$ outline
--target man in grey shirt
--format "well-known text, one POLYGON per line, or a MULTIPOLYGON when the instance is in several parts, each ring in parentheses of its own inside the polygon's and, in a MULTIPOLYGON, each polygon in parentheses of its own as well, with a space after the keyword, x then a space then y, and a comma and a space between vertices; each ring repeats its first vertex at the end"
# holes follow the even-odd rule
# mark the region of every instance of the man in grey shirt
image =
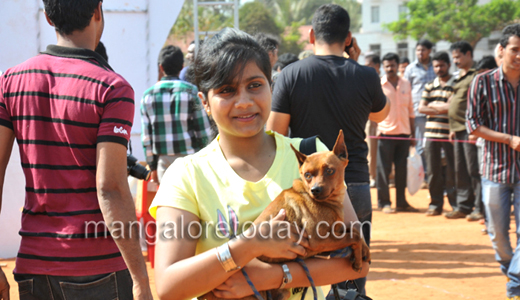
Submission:
POLYGON ((434 80, 436 76, 434 72, 430 56, 433 45, 428 39, 423 39, 418 41, 416 48, 416 60, 406 67, 404 78, 410 82, 412 87, 412 94, 415 117, 415 136, 417 140, 416 147, 416 152, 421 156, 425 172, 427 167, 426 164, 424 150, 424 136, 426 121, 426 115, 418 112, 418 108, 422 97, 422 93, 426 84, 427 83, 434 80))

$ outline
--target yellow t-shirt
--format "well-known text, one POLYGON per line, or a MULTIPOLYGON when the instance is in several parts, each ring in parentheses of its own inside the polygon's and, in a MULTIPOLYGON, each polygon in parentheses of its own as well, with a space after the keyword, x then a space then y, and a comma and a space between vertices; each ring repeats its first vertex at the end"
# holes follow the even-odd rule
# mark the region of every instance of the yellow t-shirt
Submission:
MULTIPOLYGON (((291 187, 294 179, 299 177, 298 162, 290 144, 299 149, 301 138, 288 138, 269 130, 268 134, 275 137, 276 145, 276 155, 272 165, 264 177, 255 183, 242 179, 230 166, 224 156, 218 144, 218 138, 196 154, 177 159, 167 170, 161 182, 160 188, 153 201, 149 211, 155 219, 157 207, 166 206, 185 210, 194 214, 200 219, 202 226, 202 233, 197 243, 196 255, 223 244, 228 241, 230 234, 238 235, 248 228, 273 199, 283 190, 291 187)), ((317 151, 328 151, 327 147, 317 139, 316 147, 317 151)), ((305 299, 313 299, 312 290, 309 288, 305 299)), ((301 292, 291 296, 290 300, 301 299, 301 292)), ((324 299, 323 292, 318 287, 318 299, 324 299)))

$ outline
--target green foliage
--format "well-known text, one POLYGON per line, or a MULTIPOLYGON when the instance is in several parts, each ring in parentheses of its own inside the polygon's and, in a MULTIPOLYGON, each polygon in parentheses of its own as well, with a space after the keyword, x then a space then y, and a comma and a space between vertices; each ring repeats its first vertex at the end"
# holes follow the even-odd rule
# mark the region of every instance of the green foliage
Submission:
POLYGON ((239 10, 239 25, 240 29, 248 33, 253 34, 259 32, 270 33, 274 35, 279 36, 282 31, 277 25, 269 11, 264 4, 257 2, 250 2, 243 5, 239 10))
MULTIPOLYGON (((251 34, 258 32, 265 32, 281 37, 280 53, 290 52, 297 55, 302 50, 305 43, 299 43, 301 36, 298 30, 300 26, 311 23, 314 12, 321 4, 334 3, 343 7, 349 12, 351 19, 351 31, 357 32, 361 26, 361 4, 354 0, 256 0, 242 5, 239 10, 239 25, 240 29, 251 34)), ((218 7, 198 7, 199 30, 202 32, 219 30, 225 27, 233 27, 233 12, 229 7, 225 8, 218 7)), ((170 32, 174 39, 186 41, 188 34, 194 32, 193 0, 185 0, 177 20, 170 32)))
POLYGON ((401 18, 397 21, 382 25, 395 35, 395 40, 402 40, 409 36, 417 40, 424 37, 429 39, 433 42, 444 40, 451 42, 462 40, 466 40, 474 47, 480 39, 489 35, 492 31, 501 29, 520 17, 520 0, 493 0, 483 5, 478 5, 476 0, 412 0, 407 3, 409 14, 401 18))
MULTIPOLYGON (((233 15, 229 8, 223 9, 219 7, 199 7, 198 12, 199 32, 219 30, 225 27, 233 27, 233 15)), ((175 23, 169 33, 176 39, 186 39, 188 34, 194 31, 194 21, 193 0, 185 0, 183 6, 175 23)))
POLYGON ((349 12, 351 19, 351 31, 358 32, 361 27, 361 21, 362 17, 361 12, 361 4, 354 0, 276 0, 256 0, 256 2, 260 2, 264 4, 274 16, 276 22, 282 28, 286 28, 290 26, 295 22, 302 22, 303 25, 310 25, 315 11, 318 7, 324 4, 332 3, 340 5, 349 12))
POLYGON ((299 42, 301 38, 301 35, 298 29, 303 25, 303 21, 300 22, 293 22, 290 27, 288 27, 286 31, 282 37, 282 41, 279 48, 279 54, 288 53, 292 53, 298 55, 303 49, 305 42, 299 42))
POLYGON ((362 4, 355 0, 333 0, 332 3, 342 6, 349 14, 351 20, 350 29, 351 32, 356 33, 360 31, 362 24, 362 4))

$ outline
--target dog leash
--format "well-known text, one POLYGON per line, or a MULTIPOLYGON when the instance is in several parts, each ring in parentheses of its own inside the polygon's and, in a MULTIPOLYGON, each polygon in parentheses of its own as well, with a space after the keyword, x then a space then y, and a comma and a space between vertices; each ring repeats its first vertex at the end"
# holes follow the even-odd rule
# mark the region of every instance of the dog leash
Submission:
MULTIPOLYGON (((313 294, 314 300, 317 300, 317 292, 314 281, 313 280, 310 274, 310 272, 306 264, 303 259, 299 258, 294 259, 302 266, 311 285, 312 291, 313 289, 313 294)), ((305 287, 303 291, 301 300, 304 300, 308 289, 308 287, 305 287)))
MULTIPOLYGON (((317 292, 314 281, 313 280, 310 274, 310 272, 306 264, 303 259, 297 257, 296 261, 302 266, 311 285, 311 287, 313 291, 314 300, 317 300, 317 292)), ((344 258, 348 256, 352 253, 352 251, 351 247, 347 247, 345 248, 336 250, 332 252, 330 252, 329 257, 332 258, 344 258)), ((304 300, 305 297, 308 289, 308 287, 306 287, 303 291, 301 300, 304 300)))
MULTIPOLYGON (((253 284, 245 270, 242 268, 241 270, 247 282, 252 289, 257 300, 264 300, 260 293, 258 291, 253 284)), ((267 291, 267 298, 268 300, 272 300, 272 297, 270 291, 267 291)))

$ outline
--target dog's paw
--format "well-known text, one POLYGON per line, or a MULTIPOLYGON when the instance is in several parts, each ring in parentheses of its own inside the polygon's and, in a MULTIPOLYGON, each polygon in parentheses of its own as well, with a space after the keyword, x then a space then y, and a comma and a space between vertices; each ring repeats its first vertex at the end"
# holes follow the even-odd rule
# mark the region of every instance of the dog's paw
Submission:
POLYGON ((352 264, 352 268, 355 272, 360 273, 361 273, 362 269, 362 260, 360 259, 358 259, 354 256, 352 256, 351 259, 352 264))
POLYGON ((364 240, 363 240, 361 244, 362 259, 363 261, 371 263, 371 254, 370 249, 367 244, 366 244, 364 240))

